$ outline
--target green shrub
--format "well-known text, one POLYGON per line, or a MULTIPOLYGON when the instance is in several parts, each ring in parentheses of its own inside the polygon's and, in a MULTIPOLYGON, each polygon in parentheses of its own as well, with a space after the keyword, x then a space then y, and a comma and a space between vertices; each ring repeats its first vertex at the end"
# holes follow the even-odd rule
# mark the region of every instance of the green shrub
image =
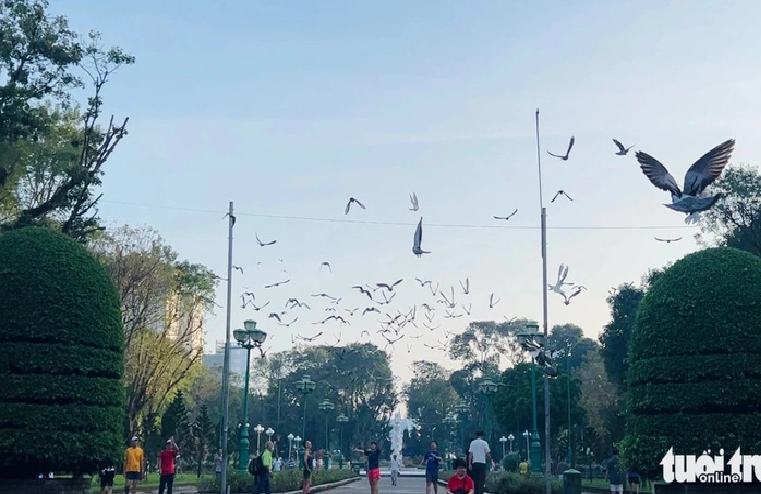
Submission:
POLYGON ((688 255, 668 269, 651 287, 641 302, 629 345, 628 402, 627 434, 621 445, 623 461, 649 478, 661 478, 660 460, 671 447, 675 454, 699 455, 706 449, 732 451, 740 446, 747 452, 761 451, 761 357, 761 259, 746 252, 730 248, 713 248, 688 255))
MULTIPOLYGON (((491 494, 545 494, 545 485, 543 477, 532 477, 524 476, 510 472, 488 473, 485 487, 485 491, 491 494)), ((557 479, 553 479, 552 488, 552 494, 563 494, 564 490, 563 485, 557 479)))
POLYGON ((0 387, 0 478, 36 477, 37 473, 52 471, 79 474, 95 472, 104 458, 121 459, 123 442, 122 431, 124 414, 123 369, 123 336, 119 296, 106 271, 85 248, 65 235, 44 228, 31 227, 0 234, 0 387))
MULTIPOLYGON (((303 475, 301 470, 292 469, 276 472, 270 480, 271 493, 279 493, 297 491, 302 489, 303 483, 303 475)), ((254 493, 255 482, 254 477, 248 474, 240 474, 229 470, 227 480, 231 494, 254 493)), ((358 476, 350 470, 314 470, 312 477, 312 486, 336 482, 358 476)), ((215 479, 206 478, 198 486, 198 493, 212 493, 219 492, 219 482, 215 479)))
POLYGON ((503 467, 506 472, 517 472, 519 468, 520 461, 520 457, 519 453, 515 452, 509 452, 503 460, 503 467))

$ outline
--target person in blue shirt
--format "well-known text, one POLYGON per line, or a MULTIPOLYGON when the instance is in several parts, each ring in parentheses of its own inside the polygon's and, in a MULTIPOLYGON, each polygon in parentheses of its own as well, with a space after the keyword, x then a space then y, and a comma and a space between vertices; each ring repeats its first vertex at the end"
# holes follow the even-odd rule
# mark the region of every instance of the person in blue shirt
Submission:
POLYGON ((430 450, 425 454, 421 463, 425 463, 426 494, 431 494, 432 489, 434 494, 437 494, 439 465, 442 460, 442 458, 437 450, 437 441, 432 441, 430 450))

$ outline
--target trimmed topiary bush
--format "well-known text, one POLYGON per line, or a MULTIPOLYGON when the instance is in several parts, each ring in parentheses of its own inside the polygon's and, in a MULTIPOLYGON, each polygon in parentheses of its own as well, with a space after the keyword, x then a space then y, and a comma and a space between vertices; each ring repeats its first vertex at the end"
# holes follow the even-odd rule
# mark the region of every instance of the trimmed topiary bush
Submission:
POLYGON ((761 450, 761 259, 746 252, 730 248, 713 248, 688 255, 665 271, 661 278, 652 285, 639 306, 635 327, 629 343, 628 402, 627 435, 622 444, 622 452, 626 465, 651 478, 662 477, 660 461, 671 447, 675 454, 698 455, 709 448, 716 455, 721 447, 730 456, 739 445, 746 454, 758 454, 761 450))
POLYGON ((40 472, 67 472, 77 475, 96 471, 100 462, 109 457, 118 463, 123 453, 123 336, 119 296, 106 271, 84 247, 65 235, 44 228, 31 227, 0 234, 0 400, 0 478, 33 478, 40 472))

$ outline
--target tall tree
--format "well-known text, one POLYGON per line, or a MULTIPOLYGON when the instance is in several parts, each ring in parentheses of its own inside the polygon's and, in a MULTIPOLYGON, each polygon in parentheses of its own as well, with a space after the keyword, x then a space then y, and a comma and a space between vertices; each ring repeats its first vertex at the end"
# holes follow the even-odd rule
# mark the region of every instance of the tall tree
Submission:
POLYGON ((192 450, 186 446, 192 444, 191 437, 191 424, 182 391, 178 391, 161 417, 161 434, 165 441, 172 437, 181 449, 185 449, 192 450))
POLYGON ((623 438, 625 430, 625 414, 623 413, 625 396, 608 378, 602 358, 599 352, 589 352, 585 356, 582 364, 578 372, 581 393, 580 404, 585 411, 589 426, 595 430, 599 436, 610 444, 623 438))
POLYGON ((203 472, 203 465, 210 451, 210 446, 213 442, 215 429, 209 415, 207 405, 202 405, 196 419, 192 424, 191 428, 193 440, 194 453, 197 466, 197 477, 200 478, 203 472))
POLYGON ((159 414, 163 409, 167 400, 190 376, 193 369, 202 359, 204 316, 213 310, 217 279, 213 272, 203 266, 178 260, 178 256, 155 231, 149 228, 132 228, 125 226, 100 235, 94 240, 91 247, 95 254, 107 268, 120 294, 125 335, 126 435, 138 431, 142 419, 149 414, 159 414))
POLYGON ((105 128, 99 125, 103 103, 102 90, 115 70, 122 66, 134 63, 134 58, 118 48, 102 49, 99 32, 91 31, 84 39, 77 36, 69 27, 66 18, 47 16, 47 0, 3 0, 0 10, 0 73, 6 78, 0 85, 0 113, 3 117, 0 127, 0 228, 9 229, 35 224, 54 224, 67 234, 82 240, 98 229, 96 208, 99 197, 92 190, 100 184, 103 166, 124 136, 128 119, 116 124, 112 116, 105 128), (84 87, 87 78, 93 91, 80 115, 76 105, 72 105, 71 90, 84 87), (72 128, 68 117, 80 122, 72 128), (29 176, 36 187, 29 187, 29 176))
MULTIPOLYGON (((599 346, 595 341, 590 338, 584 337, 582 329, 578 325, 567 323, 553 326, 548 337, 547 348, 561 350, 565 351, 570 349, 570 355, 568 358, 567 366, 574 370, 580 367, 586 354, 592 351, 599 351, 599 346)), ((563 365, 566 365, 564 358, 563 365)))
MULTIPOLYGON (((407 406, 408 418, 415 420, 420 427, 420 435, 424 438, 434 439, 438 441, 449 440, 449 427, 444 420, 448 412, 454 412, 454 407, 459 399, 457 393, 449 381, 448 372, 438 364, 428 361, 417 361, 413 363, 414 374, 409 384, 404 387, 404 394, 407 406)), ((413 448, 417 454, 423 454, 428 448, 428 444, 418 444, 418 441, 410 440, 410 444, 407 444, 407 454, 411 454, 413 448)))
POLYGON ((761 175, 756 168, 745 166, 731 166, 726 168, 721 178, 708 189, 711 194, 721 193, 722 197, 713 208, 701 214, 700 228, 702 232, 696 236, 703 245, 720 245, 732 247, 747 251, 757 256, 761 256, 761 175))

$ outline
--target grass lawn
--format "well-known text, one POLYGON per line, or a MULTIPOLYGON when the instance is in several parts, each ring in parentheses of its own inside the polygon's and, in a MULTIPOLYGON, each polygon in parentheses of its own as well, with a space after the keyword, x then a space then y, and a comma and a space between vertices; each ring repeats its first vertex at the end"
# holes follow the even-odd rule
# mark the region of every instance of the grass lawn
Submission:
MULTIPOLYGON (((596 478, 590 483, 588 479, 582 479, 582 491, 586 487, 591 487, 603 489, 610 491, 610 483, 604 479, 596 478)), ((640 493, 644 494, 648 494, 652 493, 652 487, 650 483, 645 484, 640 484, 640 493)), ((627 482, 624 487, 626 492, 635 492, 631 491, 627 482)))
MULTIPOLYGON (((212 475, 205 475, 199 479, 195 473, 183 473, 175 476, 174 485, 186 485, 199 483, 202 478, 214 476, 212 475)), ((138 485, 138 488, 143 487, 158 487, 159 483, 159 473, 149 473, 146 479, 141 481, 138 485)), ((121 488, 123 491, 124 483, 124 477, 121 475, 116 475, 114 479, 114 492, 118 492, 117 488, 121 488)), ((94 477, 93 482, 94 490, 99 492, 100 486, 98 477, 94 477)))

